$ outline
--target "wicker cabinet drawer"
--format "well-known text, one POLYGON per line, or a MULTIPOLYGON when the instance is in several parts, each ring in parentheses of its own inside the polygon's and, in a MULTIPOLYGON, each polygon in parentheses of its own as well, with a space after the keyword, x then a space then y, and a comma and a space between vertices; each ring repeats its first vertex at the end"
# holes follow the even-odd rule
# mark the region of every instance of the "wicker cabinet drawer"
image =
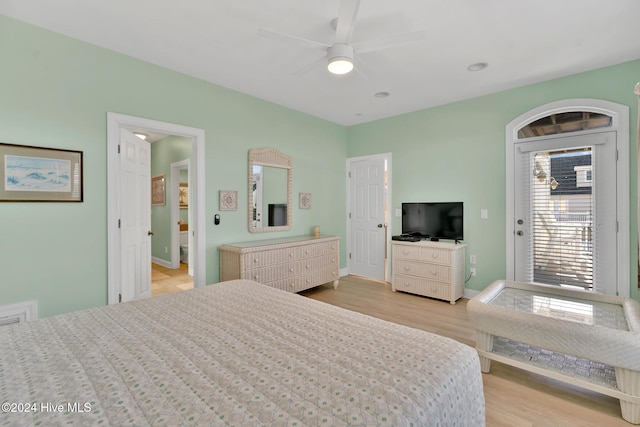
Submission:
POLYGON ((399 274, 412 275, 426 278, 433 280, 448 282, 451 277, 450 267, 436 264, 421 263, 413 261, 401 260, 397 260, 397 268, 395 271, 399 274))
POLYGON ((395 288, 399 290, 440 299, 449 299, 450 289, 447 283, 437 282, 411 276, 399 275, 394 275, 394 280, 395 288))
POLYGON ((243 255, 244 265, 246 269, 251 269, 294 261, 296 260, 296 251, 292 249, 288 250, 282 249, 280 250, 271 250, 259 251, 243 255))
POLYGON ((403 246, 393 245, 393 256, 397 259, 404 259, 421 260, 421 247, 403 246))
POLYGON ((421 261, 432 263, 442 264, 447 265, 451 265, 451 251, 439 249, 429 248, 422 248, 421 255, 421 261))

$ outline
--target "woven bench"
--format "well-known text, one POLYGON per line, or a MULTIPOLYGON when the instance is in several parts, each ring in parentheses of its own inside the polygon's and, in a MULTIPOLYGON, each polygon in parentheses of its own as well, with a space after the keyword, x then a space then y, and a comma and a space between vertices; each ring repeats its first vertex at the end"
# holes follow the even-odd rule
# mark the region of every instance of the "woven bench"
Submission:
POLYGON ((622 416, 627 422, 640 425, 640 304, 632 299, 544 285, 530 284, 501 280, 493 283, 469 301, 467 307, 470 319, 477 333, 477 349, 481 362, 481 368, 484 373, 489 373, 491 360, 497 361, 620 399, 622 416))

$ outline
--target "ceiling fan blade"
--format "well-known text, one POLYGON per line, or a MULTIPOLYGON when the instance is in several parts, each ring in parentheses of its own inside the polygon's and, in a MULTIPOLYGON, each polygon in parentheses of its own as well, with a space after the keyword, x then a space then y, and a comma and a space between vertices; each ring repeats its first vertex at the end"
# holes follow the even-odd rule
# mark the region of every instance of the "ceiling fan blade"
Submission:
POLYGON ((299 68, 291 74, 300 77, 316 69, 323 69, 322 65, 324 62, 325 66, 324 68, 326 72, 326 57, 322 56, 321 58, 318 58, 307 64, 299 68))
POLYGON ((376 40, 358 43, 353 45, 354 49, 358 54, 371 52, 390 48, 403 45, 426 40, 426 31, 414 31, 416 32, 401 33, 382 38, 376 40))
POLYGON ((335 43, 347 44, 351 41, 356 19, 360 4, 360 0, 342 0, 339 11, 336 24, 336 30, 335 43))
POLYGON ((318 42, 293 35, 283 33, 264 28, 260 28, 258 31, 258 34, 263 37, 275 40, 282 41, 291 42, 291 41, 308 46, 309 47, 326 49, 330 46, 319 42, 318 42))

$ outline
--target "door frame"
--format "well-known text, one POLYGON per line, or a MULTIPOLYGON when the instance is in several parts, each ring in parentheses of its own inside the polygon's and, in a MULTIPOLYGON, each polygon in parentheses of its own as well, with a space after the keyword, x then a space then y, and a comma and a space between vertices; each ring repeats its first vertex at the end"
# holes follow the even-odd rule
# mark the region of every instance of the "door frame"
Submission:
MULTIPOLYGON (((170 211, 171 231, 171 268, 175 269, 180 267, 180 235, 179 227, 174 227, 178 223, 180 207, 176 203, 172 203, 170 211)), ((175 162, 170 164, 171 178, 170 188, 172 201, 179 200, 180 170, 187 170, 188 176, 188 183, 190 189, 192 180, 191 176, 190 159, 175 162)), ((192 222, 192 215, 191 206, 187 206, 189 219, 192 222)), ((189 246, 192 246, 192 233, 189 229, 189 246)), ((193 276, 193 269, 191 263, 189 263, 189 274, 193 276)), ((188 258, 192 257, 191 251, 188 258)))
POLYGON ((390 256, 391 246, 390 230, 391 214, 392 188, 392 153, 388 152, 378 154, 346 158, 346 172, 345 176, 346 184, 346 197, 347 215, 346 219, 347 247, 347 268, 348 274, 351 274, 351 261, 348 255, 352 251, 353 245, 351 234, 351 222, 348 214, 351 204, 351 188, 349 175, 353 163, 360 161, 372 160, 377 159, 382 159, 386 160, 387 170, 387 180, 388 186, 384 202, 387 207, 389 219, 386 223, 387 227, 385 235, 385 252, 387 255, 385 258, 385 280, 390 283, 391 279, 390 256))
POLYGON ((120 259, 120 236, 118 225, 118 221, 120 217, 120 158, 118 152, 118 147, 120 143, 120 128, 126 129, 137 128, 167 134, 191 138, 192 142, 192 162, 191 162, 193 181, 190 191, 190 201, 193 212, 193 221, 194 239, 192 247, 195 266, 194 273, 194 287, 201 287, 206 285, 205 214, 205 170, 204 166, 205 154, 205 131, 201 129, 111 112, 107 112, 107 199, 108 265, 108 304, 118 303, 121 290, 120 275, 121 264, 120 259))
POLYGON ((520 128, 534 121, 552 114, 574 111, 587 111, 605 114, 612 117, 612 126, 607 128, 559 134, 527 139, 533 141, 562 137, 563 136, 572 137, 603 132, 615 132, 618 157, 616 172, 617 202, 616 206, 618 227, 617 240, 617 282, 616 287, 620 296, 630 297, 630 256, 629 189, 629 108, 625 105, 597 99, 580 98, 561 100, 540 106, 521 115, 506 125, 506 145, 505 150, 506 160, 506 279, 515 280, 515 213, 513 203, 513 198, 516 190, 515 185, 515 170, 514 166, 515 144, 519 140, 517 133, 520 128))

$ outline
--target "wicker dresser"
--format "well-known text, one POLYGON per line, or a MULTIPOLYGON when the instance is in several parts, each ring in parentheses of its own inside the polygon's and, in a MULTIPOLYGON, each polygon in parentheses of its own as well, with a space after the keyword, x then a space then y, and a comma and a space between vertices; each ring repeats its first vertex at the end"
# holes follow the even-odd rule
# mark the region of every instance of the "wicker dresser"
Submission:
POLYGON ((416 242, 392 241, 392 266, 393 270, 392 285, 393 292, 397 290, 449 301, 453 305, 457 299, 462 298, 464 291, 465 244, 424 241, 416 242))
POLYGON ((255 280, 266 285, 291 292, 297 292, 329 282, 333 282, 334 289, 338 287, 339 271, 339 238, 334 236, 300 236, 296 237, 227 244, 220 246, 220 280, 245 279, 255 280))

